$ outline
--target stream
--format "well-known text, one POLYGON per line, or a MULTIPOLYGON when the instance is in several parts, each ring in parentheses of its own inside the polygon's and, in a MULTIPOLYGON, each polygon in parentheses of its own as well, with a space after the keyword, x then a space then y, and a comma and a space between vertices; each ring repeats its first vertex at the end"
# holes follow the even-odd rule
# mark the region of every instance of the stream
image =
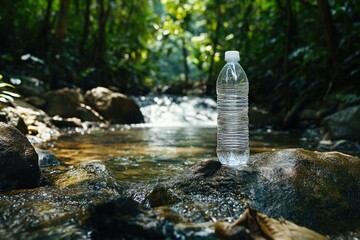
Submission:
MULTIPOLYGON (((138 193, 138 188, 150 189, 162 179, 176 176, 183 173, 191 166, 204 159, 216 159, 216 102, 210 98, 162 96, 149 96, 136 99, 145 118, 146 124, 128 125, 114 125, 107 129, 91 129, 84 132, 76 129, 54 141, 41 145, 60 159, 63 165, 43 169, 46 178, 55 185, 47 184, 37 189, 17 190, 0 196, 0 223, 0 239, 5 236, 9 239, 89 239, 91 232, 82 226, 81 220, 84 216, 84 209, 90 205, 100 203, 126 194, 139 202, 144 201, 144 193, 138 193), (84 179, 90 179, 92 188, 79 184, 72 188, 68 188, 73 184, 66 181, 77 181, 81 178, 73 167, 90 162, 91 172, 84 174, 84 179), (91 176, 94 171, 96 176, 91 176), (102 167, 106 166, 106 172, 102 167)), ((317 134, 304 134, 297 132, 281 132, 268 129, 251 129, 250 134, 250 144, 251 154, 295 147, 314 150, 319 140, 317 134)), ((223 216, 225 220, 230 221, 234 220, 239 216, 223 216)))

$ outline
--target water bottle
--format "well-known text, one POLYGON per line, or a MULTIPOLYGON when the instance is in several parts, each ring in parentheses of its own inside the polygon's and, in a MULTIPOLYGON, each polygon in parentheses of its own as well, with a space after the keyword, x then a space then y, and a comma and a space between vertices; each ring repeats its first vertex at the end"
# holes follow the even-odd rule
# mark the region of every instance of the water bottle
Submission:
POLYGON ((220 162, 226 165, 239 165, 246 164, 249 158, 249 149, 248 106, 248 101, 249 83, 245 72, 238 62, 240 61, 240 56, 238 51, 227 51, 225 54, 225 58, 226 64, 222 69, 218 77, 216 86, 217 96, 217 110, 218 114, 217 123, 217 155, 220 162))

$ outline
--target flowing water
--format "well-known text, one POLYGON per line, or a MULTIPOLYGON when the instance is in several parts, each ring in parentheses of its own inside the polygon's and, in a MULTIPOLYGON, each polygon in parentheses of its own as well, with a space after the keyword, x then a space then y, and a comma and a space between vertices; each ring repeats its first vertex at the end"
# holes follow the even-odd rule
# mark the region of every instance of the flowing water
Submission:
MULTIPOLYGON (((145 180, 182 173, 185 169, 199 161, 206 159, 216 159, 216 103, 212 98, 189 97, 178 97, 166 95, 165 96, 141 97, 136 99, 145 118, 146 124, 141 124, 129 126, 114 126, 109 129, 92 131, 86 134, 74 134, 62 137, 51 145, 49 149, 66 164, 72 164, 83 161, 94 160, 100 160, 105 161, 114 176, 119 180, 124 181, 145 180)), ((251 154, 285 148, 300 147, 313 150, 317 143, 317 138, 307 138, 298 133, 278 132, 267 129, 250 131, 250 142, 251 154)))
MULTIPOLYGON (((89 239, 90 233, 83 225, 81 220, 84 216, 84 209, 90 205, 120 196, 125 193, 129 194, 135 199, 140 202, 144 200, 144 195, 137 192, 139 188, 150 188, 163 178, 167 178, 184 173, 189 167, 204 159, 216 159, 216 102, 210 98, 162 96, 149 96, 136 99, 146 120, 145 124, 127 126, 123 125, 113 126, 107 129, 95 129, 85 132, 75 129, 75 133, 66 135, 55 141, 42 145, 62 161, 63 166, 52 167, 43 169, 45 176, 52 183, 36 189, 13 191, 7 194, 0 195, 0 240, 6 235, 6 239, 89 239), (83 163, 86 164, 80 168, 73 167, 83 163), (86 181, 89 181, 88 185, 84 185, 86 181)), ((250 130, 250 144, 251 154, 285 148, 298 147, 313 149, 319 140, 315 137, 305 137, 300 133, 279 132, 268 129, 250 130)))

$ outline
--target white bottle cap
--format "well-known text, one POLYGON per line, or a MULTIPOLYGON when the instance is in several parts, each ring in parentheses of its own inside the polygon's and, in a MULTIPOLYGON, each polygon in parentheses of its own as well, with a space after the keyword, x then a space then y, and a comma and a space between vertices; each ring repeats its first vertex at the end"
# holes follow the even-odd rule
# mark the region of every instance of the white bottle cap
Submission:
POLYGON ((225 60, 226 62, 233 61, 240 61, 240 56, 239 51, 226 51, 225 54, 225 60))

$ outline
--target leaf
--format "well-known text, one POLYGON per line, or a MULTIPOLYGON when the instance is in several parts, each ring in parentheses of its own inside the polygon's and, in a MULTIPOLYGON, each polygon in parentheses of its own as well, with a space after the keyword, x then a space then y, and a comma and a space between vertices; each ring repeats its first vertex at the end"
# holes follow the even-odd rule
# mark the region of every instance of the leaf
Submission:
POLYGON ((2 82, 0 82, 0 88, 9 87, 14 88, 14 86, 8 83, 2 82))
POLYGON ((8 95, 12 97, 20 97, 20 95, 16 93, 7 91, 2 91, 2 93, 8 95))

